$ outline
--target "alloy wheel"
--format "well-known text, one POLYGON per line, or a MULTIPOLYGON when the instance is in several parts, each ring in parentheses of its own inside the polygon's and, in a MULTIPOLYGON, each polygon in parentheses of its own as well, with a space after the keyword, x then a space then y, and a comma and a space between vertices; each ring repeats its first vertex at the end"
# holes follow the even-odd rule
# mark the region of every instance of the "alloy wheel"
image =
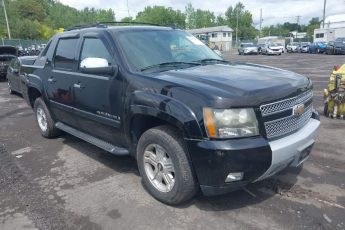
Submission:
POLYGON ((173 189, 175 182, 175 171, 173 163, 168 154, 166 150, 161 146, 157 144, 150 144, 145 148, 143 160, 146 175, 150 182, 155 188, 161 192, 169 192, 173 189))
POLYGON ((43 109, 40 107, 38 107, 36 113, 37 120, 40 128, 44 133, 48 128, 47 118, 45 113, 43 109))

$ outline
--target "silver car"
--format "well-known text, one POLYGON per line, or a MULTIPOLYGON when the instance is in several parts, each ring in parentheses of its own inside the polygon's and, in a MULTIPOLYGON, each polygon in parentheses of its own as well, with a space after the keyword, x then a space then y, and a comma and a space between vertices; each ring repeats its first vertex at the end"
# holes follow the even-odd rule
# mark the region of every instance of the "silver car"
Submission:
POLYGON ((266 44, 263 48, 262 46, 261 53, 263 55, 281 55, 282 53, 282 49, 278 46, 275 44, 266 44))
POLYGON ((258 50, 257 46, 256 46, 252 43, 241 43, 239 48, 238 51, 239 55, 252 54, 258 55, 256 54, 258 54, 258 50))

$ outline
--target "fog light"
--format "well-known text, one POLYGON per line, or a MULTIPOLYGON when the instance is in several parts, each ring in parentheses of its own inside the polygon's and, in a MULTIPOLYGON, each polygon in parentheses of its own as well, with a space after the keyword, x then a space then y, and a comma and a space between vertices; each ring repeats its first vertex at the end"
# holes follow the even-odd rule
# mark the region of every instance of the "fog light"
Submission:
POLYGON ((229 173, 225 181, 226 182, 230 182, 239 181, 243 179, 243 172, 238 172, 234 173, 229 173))

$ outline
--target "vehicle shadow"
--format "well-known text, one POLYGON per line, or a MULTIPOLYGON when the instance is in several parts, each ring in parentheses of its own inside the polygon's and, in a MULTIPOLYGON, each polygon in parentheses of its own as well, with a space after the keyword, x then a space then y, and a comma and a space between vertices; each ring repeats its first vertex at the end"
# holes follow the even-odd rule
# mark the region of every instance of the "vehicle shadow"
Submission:
POLYGON ((135 158, 128 156, 117 156, 107 152, 91 144, 69 134, 63 133, 60 137, 63 143, 69 146, 87 156, 95 160, 116 172, 121 173, 132 173, 140 177, 135 158))
MULTIPOLYGON (((260 203, 272 197, 290 189, 294 185, 297 180, 297 176, 302 169, 301 167, 297 168, 289 168, 284 170, 272 178, 248 185, 243 189, 223 195, 205 197, 200 190, 195 198, 180 205, 174 206, 175 208, 184 209, 194 206, 205 211, 215 211, 234 210, 260 203), (279 177, 289 173, 289 177, 288 181, 279 177)), ((115 156, 75 137, 68 134, 64 134, 60 137, 63 138, 63 143, 70 146, 80 152, 104 165, 117 173, 130 173, 140 177, 136 161, 134 158, 127 156, 115 156)))
MULTIPOLYGON (((290 190, 294 186, 297 181, 297 176, 302 169, 302 167, 297 168, 289 168, 282 171, 276 175, 271 178, 262 181, 247 185, 245 188, 223 195, 206 197, 200 193, 190 204, 185 204, 185 207, 193 204, 202 210, 207 211, 217 211, 234 210, 260 203, 275 196, 279 196, 290 190), (286 177, 282 178, 284 175, 288 175, 288 180, 286 177)), ((181 208, 185 208, 182 205, 181 208)))

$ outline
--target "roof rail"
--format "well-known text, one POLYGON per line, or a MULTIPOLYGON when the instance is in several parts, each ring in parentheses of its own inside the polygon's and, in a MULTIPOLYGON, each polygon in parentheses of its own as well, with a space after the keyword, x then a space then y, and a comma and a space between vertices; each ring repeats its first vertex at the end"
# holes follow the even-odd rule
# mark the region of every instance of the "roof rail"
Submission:
POLYGON ((81 29, 88 28, 96 27, 99 28, 105 28, 108 26, 105 24, 127 24, 144 25, 159 26, 163 26, 161 25, 152 23, 140 22, 132 22, 114 21, 108 21, 104 22, 99 22, 92 24, 79 25, 71 27, 64 29, 64 31, 69 31, 81 29))
POLYGON ((81 29, 88 28, 97 27, 104 28, 107 26, 103 25, 96 23, 97 24, 79 25, 75 26, 64 29, 64 31, 69 31, 81 29))
POLYGON ((131 24, 144 25, 159 26, 163 26, 161 25, 152 23, 142 22, 133 21, 129 22, 121 21, 107 21, 105 22, 98 22, 98 24, 131 24))

